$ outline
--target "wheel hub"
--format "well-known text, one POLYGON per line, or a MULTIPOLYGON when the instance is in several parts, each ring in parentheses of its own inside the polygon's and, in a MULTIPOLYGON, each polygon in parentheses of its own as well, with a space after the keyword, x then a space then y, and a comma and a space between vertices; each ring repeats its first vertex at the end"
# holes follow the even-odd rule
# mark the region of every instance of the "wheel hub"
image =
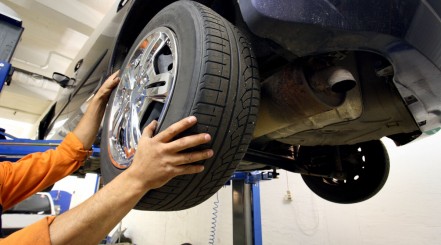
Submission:
POLYGON ((130 166, 137 148, 138 141, 141 135, 141 130, 149 123, 154 120, 161 122, 167 108, 175 84, 177 69, 177 42, 175 34, 169 29, 164 27, 160 27, 155 29, 146 35, 139 43, 136 48, 131 54, 126 66, 122 68, 121 81, 117 88, 110 112, 108 132, 109 133, 108 146, 109 151, 112 162, 116 167, 125 169, 130 166))

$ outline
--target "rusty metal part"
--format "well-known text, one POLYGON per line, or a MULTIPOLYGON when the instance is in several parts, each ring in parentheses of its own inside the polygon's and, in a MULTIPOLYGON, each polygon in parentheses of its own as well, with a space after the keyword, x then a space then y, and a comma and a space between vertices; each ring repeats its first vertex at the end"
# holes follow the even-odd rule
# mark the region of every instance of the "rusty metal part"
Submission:
POLYGON ((355 86, 355 80, 351 73, 341 68, 336 67, 332 67, 325 69, 313 74, 308 82, 305 76, 302 67, 295 64, 291 64, 286 67, 265 80, 262 85, 262 91, 261 106, 259 110, 259 115, 254 134, 254 137, 258 137, 292 125, 297 120, 310 117, 333 109, 344 103, 347 89, 349 90, 355 86), (332 88, 338 88, 335 90, 343 92, 335 92, 332 88), (354 85, 351 87, 353 81, 354 85))

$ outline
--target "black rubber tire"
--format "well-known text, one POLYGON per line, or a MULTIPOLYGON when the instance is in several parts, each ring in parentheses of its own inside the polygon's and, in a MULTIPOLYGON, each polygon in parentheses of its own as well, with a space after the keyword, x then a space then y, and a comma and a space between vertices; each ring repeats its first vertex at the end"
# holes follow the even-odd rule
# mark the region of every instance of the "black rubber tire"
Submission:
MULTIPOLYGON (((335 203, 348 204, 360 202, 367 200, 377 194, 383 187, 387 180, 389 174, 390 166, 389 158, 386 149, 380 140, 376 140, 349 146, 341 146, 340 150, 342 157, 342 164, 347 176, 346 182, 338 181, 337 183, 333 182, 332 178, 328 178, 306 175, 301 175, 307 186, 317 195, 324 199, 335 203), (357 176, 356 180, 353 178, 357 176)), ((298 154, 302 154, 302 146, 298 154)))
MULTIPOLYGON (((260 92, 260 87, 256 62, 248 41, 234 26, 210 9, 200 4, 189 1, 178 1, 168 6, 158 13, 147 25, 134 43, 134 47, 149 31, 162 26, 168 27, 176 34, 178 47, 178 72, 174 90, 168 110, 160 126, 160 132, 170 125, 187 116, 194 115, 198 118, 198 124, 187 133, 206 132, 212 136, 212 142, 204 148, 212 148, 215 153, 214 158, 198 163, 205 166, 204 172, 199 174, 179 176, 173 179, 163 187, 149 192, 145 195, 135 208, 143 210, 170 211, 186 209, 200 204, 218 191, 230 178, 239 162, 243 157, 251 140, 257 115, 260 92)), ((109 159, 107 145, 107 124, 108 119, 106 115, 101 146, 101 170, 106 184, 123 171, 114 166, 109 159)))

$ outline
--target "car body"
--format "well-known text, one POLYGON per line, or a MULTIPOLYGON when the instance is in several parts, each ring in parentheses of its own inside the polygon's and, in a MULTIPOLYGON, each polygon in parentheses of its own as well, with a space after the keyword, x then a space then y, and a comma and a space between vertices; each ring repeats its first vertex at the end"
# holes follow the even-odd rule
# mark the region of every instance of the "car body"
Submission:
MULTIPOLYGON (((248 38, 257 62, 261 86, 259 111, 249 148, 238 167, 239 170, 252 170, 276 167, 300 173, 307 178, 311 176, 326 184, 345 185, 349 175, 357 179, 361 176, 360 172, 350 174, 337 164, 343 156, 350 163, 360 144, 378 140, 383 137, 389 137, 399 146, 435 133, 441 129, 441 17, 441 4, 434 0, 332 0, 242 0, 236 1, 200 0, 196 2, 208 7, 235 26, 248 38), (343 150, 346 155, 334 154, 343 150)), ((52 110, 53 115, 46 118, 49 130, 42 128, 43 133, 62 137, 76 125, 85 108, 78 110, 104 79, 113 71, 121 68, 138 35, 154 16, 174 1, 132 1, 119 1, 113 14, 106 19, 101 31, 79 55, 74 68, 76 84, 52 110), (64 120, 66 126, 54 127, 59 120, 64 120)), ((387 153, 380 145, 367 143, 364 147, 377 149, 368 154, 382 154, 381 158, 374 160, 384 162, 375 172, 381 172, 371 193, 348 200, 333 199, 337 202, 350 203, 365 200, 380 190, 386 180, 389 169, 387 153)), ((360 188, 343 192, 360 192, 360 188)), ((333 193, 326 188, 326 193, 333 193)))

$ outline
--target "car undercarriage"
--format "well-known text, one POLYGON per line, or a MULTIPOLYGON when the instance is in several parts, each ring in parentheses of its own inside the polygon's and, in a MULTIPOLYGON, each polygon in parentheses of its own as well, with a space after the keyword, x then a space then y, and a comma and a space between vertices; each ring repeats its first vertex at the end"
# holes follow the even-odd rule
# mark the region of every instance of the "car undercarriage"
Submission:
MULTIPOLYGON (((142 200, 139 209, 178 210, 196 205, 217 191, 235 170, 247 171, 259 169, 281 168, 301 174, 307 185, 319 196, 333 202, 350 203, 364 201, 377 193, 387 180, 389 169, 389 157, 380 139, 387 136, 400 146, 440 130, 440 55, 429 48, 437 45, 441 35, 433 35, 434 39, 423 39, 433 28, 417 28, 428 23, 440 27, 441 22, 432 20, 440 10, 423 1, 325 1, 251 0, 229 1, 208 0, 204 1, 133 1, 119 8, 113 23, 114 38, 103 42, 94 49, 95 59, 84 58, 86 65, 79 69, 77 80, 84 80, 86 84, 94 84, 112 70, 122 69, 122 83, 114 94, 104 122, 101 143, 104 154, 100 169, 107 182, 130 166, 140 133, 145 125, 153 120, 159 120, 159 131, 184 116, 195 115, 200 119, 199 125, 189 132, 208 132, 216 140, 209 146, 219 153, 213 160, 202 163, 208 169, 203 176, 189 176, 173 182, 142 200), (186 189, 174 188, 186 183, 186 189), (174 16, 179 15, 181 23, 174 16)), ((79 88, 79 94, 90 94, 92 86, 88 90, 79 88)))

